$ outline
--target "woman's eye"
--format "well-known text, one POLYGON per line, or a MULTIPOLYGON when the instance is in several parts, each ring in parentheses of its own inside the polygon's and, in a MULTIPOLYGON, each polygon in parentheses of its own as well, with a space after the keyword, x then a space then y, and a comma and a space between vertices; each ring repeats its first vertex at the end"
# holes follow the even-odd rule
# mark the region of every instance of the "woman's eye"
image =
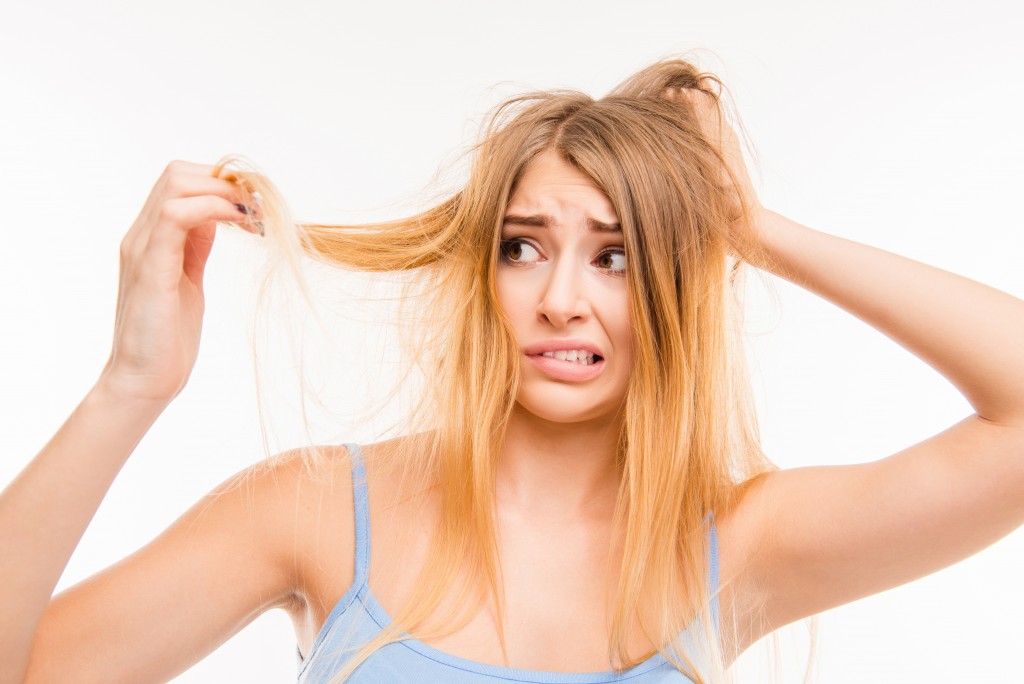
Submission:
POLYGON ((533 246, 526 242, 520 239, 510 239, 501 241, 500 246, 500 252, 504 261, 511 263, 528 263, 534 261, 540 255, 533 246))
POLYGON ((598 256, 596 261, 599 267, 614 273, 619 274, 624 273, 626 269, 625 258, 625 252, 621 249, 612 249, 604 252, 598 256))

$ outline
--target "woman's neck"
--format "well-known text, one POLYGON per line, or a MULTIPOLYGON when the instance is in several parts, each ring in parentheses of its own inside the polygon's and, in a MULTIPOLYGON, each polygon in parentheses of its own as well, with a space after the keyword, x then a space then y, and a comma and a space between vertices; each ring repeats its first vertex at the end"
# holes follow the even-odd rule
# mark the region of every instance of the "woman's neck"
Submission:
POLYGON ((543 420, 516 405, 508 426, 497 473, 496 492, 498 506, 507 510, 515 510, 523 514, 568 522, 609 518, 613 512, 621 474, 615 455, 621 418, 611 420, 607 418, 570 424, 543 420))

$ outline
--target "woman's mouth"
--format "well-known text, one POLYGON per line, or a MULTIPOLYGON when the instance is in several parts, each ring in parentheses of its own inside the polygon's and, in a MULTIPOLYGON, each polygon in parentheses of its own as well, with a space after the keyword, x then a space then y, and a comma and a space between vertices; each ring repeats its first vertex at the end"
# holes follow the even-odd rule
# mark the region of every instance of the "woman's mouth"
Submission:
POLYGON ((585 350, 561 350, 545 352, 539 355, 564 361, 571 362, 581 365, 591 365, 597 361, 603 360, 601 356, 585 350))
POLYGON ((598 355, 582 350, 568 350, 564 351, 546 352, 539 354, 526 355, 533 365, 546 375, 554 379, 572 382, 579 382, 593 379, 601 373, 605 364, 604 359, 598 355))

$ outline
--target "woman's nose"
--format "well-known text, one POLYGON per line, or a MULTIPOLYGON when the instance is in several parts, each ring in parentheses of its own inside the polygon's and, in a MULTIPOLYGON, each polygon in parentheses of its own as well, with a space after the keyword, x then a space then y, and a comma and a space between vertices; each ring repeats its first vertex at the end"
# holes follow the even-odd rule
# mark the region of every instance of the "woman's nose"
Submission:
POLYGON ((547 319, 551 325, 562 328, 575 319, 586 320, 591 313, 590 304, 582 283, 583 275, 582 268, 571 259, 559 259, 551 270, 538 307, 538 315, 547 319))

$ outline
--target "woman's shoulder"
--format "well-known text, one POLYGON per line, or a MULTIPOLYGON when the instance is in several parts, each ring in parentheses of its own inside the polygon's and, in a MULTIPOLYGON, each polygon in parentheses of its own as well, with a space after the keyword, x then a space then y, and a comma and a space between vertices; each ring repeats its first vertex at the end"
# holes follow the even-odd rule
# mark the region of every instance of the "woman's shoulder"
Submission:
POLYGON ((225 492, 239 487, 243 491, 263 493, 267 505, 295 505, 297 496, 305 500, 314 492, 324 498, 323 503, 343 504, 346 493, 351 505, 352 476, 357 460, 362 463, 367 480, 384 485, 403 474, 402 463, 424 443, 420 435, 408 435, 367 444, 349 443, 308 445, 286 450, 273 455, 237 474, 218 488, 225 492))
POLYGON ((386 487, 389 471, 380 465, 388 463, 387 456, 394 447, 394 440, 369 444, 322 444, 297 447, 275 454, 238 475, 232 486, 256 495, 260 500, 255 504, 263 510, 266 518, 281 521, 281 538, 291 545, 285 551, 290 557, 318 559, 323 553, 338 549, 351 555, 354 536, 354 472, 357 459, 363 463, 365 475, 380 487, 386 487))
POLYGON ((407 436, 374 443, 355 444, 351 450, 344 444, 307 446, 289 450, 268 459, 255 469, 261 506, 266 517, 276 529, 270 536, 274 553, 293 565, 295 576, 295 603, 289 610, 300 634, 304 629, 314 636, 337 599, 345 593, 354 580, 356 534, 354 470, 354 460, 357 456, 363 463, 370 508, 375 511, 386 510, 402 497, 402 473, 398 458, 411 445, 407 436))
POLYGON ((416 451, 418 436, 404 436, 367 444, 351 444, 310 445, 282 451, 238 475, 232 486, 254 493, 259 500, 256 505, 277 532, 273 536, 279 553, 297 562, 299 588, 306 584, 320 584, 318 568, 328 568, 340 582, 351 581, 355 538, 354 461, 358 457, 364 465, 365 480, 372 500, 386 505, 385 499, 401 497, 410 472, 402 467, 403 460, 416 451))
MULTIPOLYGON (((260 536, 254 541, 263 547, 263 551, 281 559, 300 560, 316 549, 318 536, 326 534, 344 536, 344 531, 352 528, 352 501, 351 454, 344 445, 311 445, 286 450, 273 455, 239 472, 211 492, 212 501, 223 497, 238 500, 238 508, 245 509, 254 519, 260 536)), ((301 571, 301 562, 294 567, 301 571)))

